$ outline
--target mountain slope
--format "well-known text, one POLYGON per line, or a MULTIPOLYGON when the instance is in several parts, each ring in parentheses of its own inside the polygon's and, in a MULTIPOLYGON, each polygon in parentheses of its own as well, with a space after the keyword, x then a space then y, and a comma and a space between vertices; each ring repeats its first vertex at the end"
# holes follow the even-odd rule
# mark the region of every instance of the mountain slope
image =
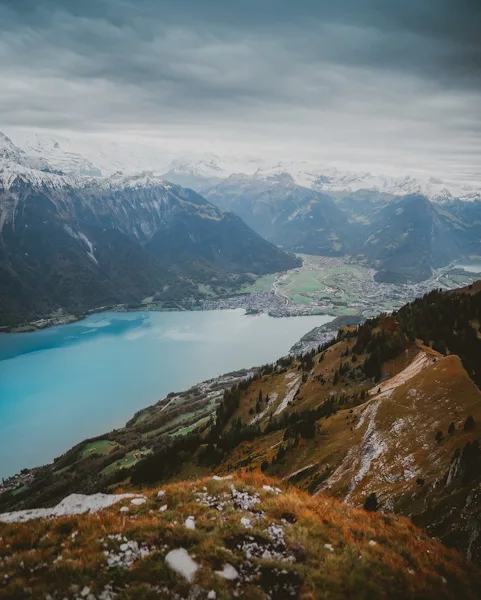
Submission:
POLYGON ((328 255, 338 255, 345 254, 349 247, 353 229, 346 215, 329 196, 297 185, 290 175, 284 174, 267 178, 232 176, 208 191, 207 196, 214 204, 238 214, 245 222, 263 236, 275 243, 293 251, 302 253, 328 255))
POLYGON ((85 143, 39 135, 17 135, 29 157, 47 158, 55 169, 72 174, 99 174, 97 163, 107 175, 119 169, 130 173, 148 168, 164 173, 163 179, 197 190, 222 209, 233 211, 258 233, 289 251, 331 256, 352 255, 378 269, 377 280, 385 282, 408 283, 420 281, 429 277, 433 269, 460 259, 475 259, 481 255, 481 186, 475 182, 454 182, 434 177, 426 178, 380 174, 347 172, 309 162, 297 161, 274 163, 251 157, 222 157, 211 155, 171 160, 169 164, 158 148, 110 145, 108 151, 85 143))
POLYGON ((455 202, 440 204, 433 203, 425 196, 417 194, 396 197, 376 192, 358 192, 337 198, 318 191, 297 185, 292 177, 286 173, 267 176, 258 173, 253 176, 234 175, 204 192, 214 204, 239 214, 249 225, 265 237, 289 250, 302 253, 332 256, 353 255, 377 269, 376 280, 389 283, 409 283, 422 281, 430 277, 433 269, 464 257, 481 255, 481 202, 455 202))
POLYGON ((41 171, 28 167, 24 154, 9 152, 8 157, 0 161, 0 324, 10 324, 46 315, 57 309, 79 312, 100 306, 141 301, 146 296, 154 295, 161 300, 173 301, 198 297, 198 283, 207 283, 214 287, 235 286, 253 275, 284 270, 298 265, 298 260, 286 254, 254 233, 238 217, 223 212, 191 190, 185 190, 148 173, 131 176, 115 175, 106 179, 63 176, 49 170, 41 171))
POLYGON ((342 599, 346 598, 435 599, 477 599, 481 578, 479 568, 421 532, 405 519, 379 515, 349 508, 327 497, 314 498, 256 473, 223 480, 211 477, 117 497, 67 497, 57 511, 62 516, 53 520, 39 519, 26 523, 16 523, 15 519, 24 515, 0 515, 0 521, 7 518, 12 524, 0 523, 0 535, 5 542, 0 549, 0 572, 8 598, 70 597, 109 600, 116 598, 203 598, 220 600, 235 597, 281 600, 288 598, 342 599), (78 514, 88 508, 97 514, 78 514))
POLYGON ((220 475, 258 468, 312 493, 328 494, 355 506, 369 505, 381 511, 400 513, 480 563, 481 559, 481 453, 480 446, 481 402, 479 358, 481 354, 481 282, 465 289, 452 292, 432 292, 391 315, 375 318, 357 327, 342 327, 337 338, 324 347, 300 357, 289 356, 249 372, 241 372, 199 385, 181 394, 172 394, 152 407, 139 412, 123 429, 80 443, 50 465, 32 471, 11 482, 0 496, 0 510, 49 506, 71 492, 89 493, 114 489, 118 482, 135 486, 159 481, 184 480, 214 471, 220 475), (139 455, 135 462, 128 459, 134 451, 139 455), (97 445, 108 451, 96 451, 97 445))
POLYGON ((478 188, 452 185, 450 190, 440 181, 433 179, 424 182, 411 177, 393 178, 341 172, 334 170, 321 171, 317 165, 306 163, 281 163, 272 167, 261 166, 254 172, 228 174, 227 164, 214 158, 209 161, 178 164, 168 172, 172 180, 199 188, 215 204, 239 214, 254 230, 288 250, 319 255, 353 255, 378 269, 377 280, 385 282, 408 283, 421 281, 429 277, 433 269, 459 259, 481 255, 481 201, 478 188))

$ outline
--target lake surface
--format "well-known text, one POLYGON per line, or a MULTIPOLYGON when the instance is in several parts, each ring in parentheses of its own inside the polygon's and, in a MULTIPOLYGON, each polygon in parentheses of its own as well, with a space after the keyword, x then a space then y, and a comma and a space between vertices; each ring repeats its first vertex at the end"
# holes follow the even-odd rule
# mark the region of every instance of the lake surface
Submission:
POLYGON ((241 309, 221 311, 106 313, 93 315, 82 321, 31 333, 0 335, 0 477, 11 475, 23 468, 47 463, 79 441, 122 426, 138 410, 154 403, 170 392, 183 390, 201 381, 235 370, 272 362, 289 351, 290 347, 312 328, 333 320, 328 316, 314 316, 275 318, 265 315, 247 316, 241 309))

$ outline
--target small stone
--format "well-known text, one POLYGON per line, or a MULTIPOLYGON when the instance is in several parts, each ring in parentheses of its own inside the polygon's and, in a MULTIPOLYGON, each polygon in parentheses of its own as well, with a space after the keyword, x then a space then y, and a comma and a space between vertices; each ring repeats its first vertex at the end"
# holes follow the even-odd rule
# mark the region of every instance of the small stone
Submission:
POLYGON ((222 571, 215 571, 216 574, 221 577, 227 580, 231 581, 236 579, 240 576, 239 575, 237 571, 233 566, 229 564, 225 564, 222 571))
POLYGON ((216 592, 214 590, 210 590, 207 596, 207 599, 210 600, 216 600, 216 592))
POLYGON ((145 503, 146 502, 146 498, 141 497, 139 498, 135 498, 131 500, 131 504, 134 505, 139 506, 145 503))
POLYGON ((168 506, 166 503, 165 505, 164 505, 159 508, 159 512, 165 512, 167 510, 168 506))

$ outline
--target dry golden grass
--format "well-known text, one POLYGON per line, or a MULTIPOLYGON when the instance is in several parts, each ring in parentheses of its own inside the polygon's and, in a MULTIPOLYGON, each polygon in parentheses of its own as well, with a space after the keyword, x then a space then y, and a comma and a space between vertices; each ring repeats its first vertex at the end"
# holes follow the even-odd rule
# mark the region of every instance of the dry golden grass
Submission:
POLYGON ((481 572, 478 568, 417 529, 406 519, 388 515, 380 515, 350 508, 331 498, 320 496, 315 498, 256 472, 236 475, 234 479, 218 481, 208 478, 164 486, 164 497, 157 498, 157 489, 146 491, 147 502, 137 508, 125 501, 95 515, 86 515, 20 524, 0 525, 0 570, 3 586, 0 597, 11 598, 76 598, 86 585, 95 599, 110 585, 120 599, 186 597, 193 592, 196 598, 206 598, 209 591, 214 590, 218 599, 232 598, 235 593, 244 598, 292 598, 340 600, 345 598, 434 599, 478 599, 481 582, 481 572), (107 537, 118 534, 149 549, 149 555, 136 560, 130 568, 108 568, 105 549, 120 553, 120 543, 107 537), (169 550, 184 547, 200 566, 192 585, 170 570, 164 561, 169 550), (234 505, 232 487, 259 501, 250 507, 239 508, 234 505), (240 577, 228 582, 214 573, 226 564, 232 565, 240 577), (273 541, 268 528, 274 524, 282 533, 283 543, 273 541), (188 516, 195 516, 196 530, 186 529, 184 522, 188 516), (243 546, 253 541, 256 546, 249 559, 243 546), (249 518, 253 528, 247 530, 241 522, 241 517, 249 518), (129 513, 120 512, 121 505, 129 505, 129 513), (205 505, 207 497, 214 499, 209 507, 205 505), (165 503, 168 508, 164 513, 158 508, 165 503), (283 489, 281 493, 274 491, 277 486, 283 489))

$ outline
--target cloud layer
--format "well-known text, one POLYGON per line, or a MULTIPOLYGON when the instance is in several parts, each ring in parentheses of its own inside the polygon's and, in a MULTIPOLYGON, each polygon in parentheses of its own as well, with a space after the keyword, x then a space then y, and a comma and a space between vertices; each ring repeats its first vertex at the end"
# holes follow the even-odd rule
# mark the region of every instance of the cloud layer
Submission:
POLYGON ((139 140, 146 137, 194 150, 239 151, 290 158, 311 158, 354 167, 423 171, 471 180, 479 178, 481 147, 481 4, 476 0, 407 0, 397 3, 375 0, 302 1, 282 0, 82 0, 3 0, 0 4, 0 78, 3 84, 0 99, 1 126, 104 133, 139 140))

